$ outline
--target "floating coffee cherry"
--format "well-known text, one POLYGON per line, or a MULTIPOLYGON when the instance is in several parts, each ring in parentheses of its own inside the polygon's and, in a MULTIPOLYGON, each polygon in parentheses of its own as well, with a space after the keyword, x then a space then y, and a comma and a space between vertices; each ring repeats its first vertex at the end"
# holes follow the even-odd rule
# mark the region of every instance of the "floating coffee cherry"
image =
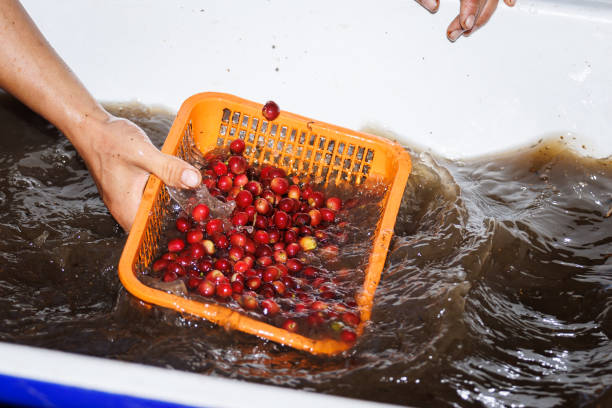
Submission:
POLYGON ((276 266, 270 265, 263 271, 262 278, 264 282, 268 283, 280 278, 280 272, 278 268, 276 266))
POLYGON ((288 189, 287 194, 288 197, 295 200, 299 200, 301 195, 300 189, 299 186, 295 185, 291 185, 288 189))
POLYGON ((229 272, 231 268, 231 262, 226 258, 220 258, 215 261, 214 266, 217 269, 222 272, 229 272))
POLYGON ((204 248, 206 253, 209 255, 213 255, 216 251, 216 249, 214 243, 210 240, 205 240, 201 242, 204 248))
POLYGON ((241 155, 245 150, 245 145, 244 141, 240 139, 236 139, 230 143, 230 150, 233 154, 237 155, 241 155))
POLYGON ((206 250, 201 242, 196 242, 191 245, 190 250, 190 256, 193 260, 197 260, 201 258, 206 254, 206 250))
POLYGON ((216 184, 216 179, 214 178, 204 178, 202 181, 203 185, 205 185, 208 189, 209 191, 214 188, 215 188, 216 184))
POLYGON ((291 257, 296 257, 299 252, 301 248, 300 245, 294 242, 290 243, 285 247, 285 250, 288 256, 291 257))
POLYGON ((289 225, 290 221, 290 217, 289 216, 286 212, 282 211, 277 211, 274 214, 272 218, 273 221, 275 226, 280 229, 286 229, 289 225))
POLYGON ((236 175, 234 179, 234 186, 236 187, 243 188, 249 181, 249 179, 247 175, 243 173, 243 174, 236 175))
POLYGON ((206 280, 207 280, 214 283, 215 285, 219 283, 225 279, 225 277, 221 271, 216 269, 212 269, 206 276, 206 280))
POLYGON ((314 250, 317 246, 316 240, 314 237, 310 236, 304 236, 299 240, 299 244, 303 251, 309 251, 314 250))
POLYGON ((263 106, 262 113, 262 114, 267 120, 272 121, 276 119, 279 115, 280 113, 280 109, 278 105, 273 101, 269 101, 263 106))
POLYGON ((219 179, 217 182, 217 187, 220 191, 224 193, 228 193, 232 189, 233 185, 233 181, 231 177, 230 177, 226 175, 219 177, 219 179))
POLYGON ((162 258, 154 262, 152 266, 152 270, 155 272, 160 272, 166 269, 166 268, 169 263, 169 261, 165 259, 162 258))
POLYGON ((241 211, 234 213, 233 217, 232 218, 232 224, 235 226, 244 226, 248 224, 249 218, 248 214, 245 212, 239 212, 241 211))
POLYGON ((246 242, 244 247, 246 252, 250 254, 255 254, 256 250, 256 246, 254 241, 252 239, 248 238, 246 242))
MULTIPOLYGON (((181 256, 177 257, 177 258, 175 262, 177 264, 184 268, 189 267, 191 264, 191 257, 187 254, 183 254, 183 252, 182 251, 181 256)), ((169 265, 169 269, 171 266, 172 265, 169 265)), ((181 275, 183 274, 182 272, 181 275)))
POLYGON ((289 183, 287 179, 283 177, 276 177, 271 180, 270 185, 270 189, 275 193, 281 195, 285 194, 288 190, 289 186, 289 183))
POLYGON ((176 280, 177 278, 178 280, 178 275, 175 273, 170 271, 166 271, 163 277, 163 281, 166 282, 171 282, 176 280))
POLYGON ((310 194, 308 200, 307 198, 308 203, 311 207, 318 208, 322 207, 324 203, 324 197, 322 193, 317 191, 315 191, 310 194))
POLYGON ((276 293, 280 296, 284 296, 286 293, 286 286, 282 281, 278 280, 272 282, 272 285, 276 293))
POLYGON ((267 255, 263 255, 263 256, 258 257, 256 262, 258 266, 265 267, 272 265, 273 261, 272 257, 267 255))
POLYGON ((244 233, 238 232, 234 232, 230 237, 230 242, 233 247, 236 247, 241 248, 245 246, 247 241, 247 237, 244 233))
POLYGON ((223 231, 223 222, 222 220, 217 218, 218 219, 213 219, 209 221, 206 225, 206 231, 209 236, 212 236, 223 231))
POLYGON ((249 269, 250 269, 249 265, 246 261, 242 260, 238 260, 240 261, 236 261, 233 267, 233 270, 237 273, 244 273, 249 269))
POLYGON ((201 261, 200 262, 198 265, 199 270, 204 273, 211 272, 209 271, 213 270, 213 262, 209 259, 205 259, 201 261))
POLYGON ((291 332, 296 332, 298 328, 298 326, 296 322, 292 319, 287 319, 283 324, 283 329, 284 329, 291 332))
POLYGON ((229 246, 229 240, 226 236, 221 233, 214 233, 212 238, 214 243, 215 247, 221 249, 227 249, 229 246))
POLYGON ((265 199, 269 202, 270 205, 274 205, 276 202, 276 194, 270 190, 268 188, 261 193, 261 197, 265 199))
POLYGON ((263 230, 257 230, 254 235, 253 238, 255 242, 261 244, 265 244, 269 243, 269 235, 267 231, 263 230))
POLYGON ((178 252, 182 251, 185 247, 185 243, 182 239, 178 238, 177 238, 170 241, 169 240, 168 247, 168 251, 171 252, 178 252))
POLYGON ((321 218, 325 221, 329 223, 333 223, 335 219, 335 213, 331 210, 327 208, 321 208, 320 210, 321 218))
POLYGON ((162 255, 161 259, 162 259, 166 260, 170 262, 176 260, 177 256, 177 254, 172 252, 168 252, 163 255, 162 255))
POLYGON ((262 279, 256 276, 252 277, 248 278, 246 282, 246 286, 250 289, 254 291, 260 288, 262 284, 262 279))
POLYGON ((325 315, 321 311, 317 311, 310 314, 309 314, 307 319, 308 323, 311 327, 315 327, 319 326, 324 323, 325 319, 325 315))
POLYGON ((303 269, 303 265, 301 261, 297 259, 293 258, 287 260, 286 265, 289 271, 293 273, 295 273, 299 272, 303 269))
POLYGON ((228 173, 228 169, 226 165, 222 162, 218 161, 214 164, 212 169, 217 176, 221 176, 229 174, 228 173))
POLYGON ((265 283, 260 290, 259 293, 262 296, 266 299, 270 299, 274 297, 275 296, 275 292, 273 287, 272 287, 270 283, 265 283))
POLYGON ((319 311, 323 311, 327 309, 328 308, 328 304, 322 301, 316 301, 312 303, 311 308, 312 310, 319 311))
POLYGON ((262 312, 264 315, 269 316, 276 315, 280 310, 280 308, 277 303, 273 300, 269 298, 262 301, 260 307, 261 305, 262 312))
POLYGON ((336 212, 341 210, 342 208, 342 201, 337 197, 331 197, 327 199, 325 204, 327 208, 336 212))
POLYGON ((277 249, 279 250, 275 250, 273 255, 275 262, 280 263, 286 263, 287 261, 287 252, 282 249, 277 249))
POLYGON ((231 156, 228 161, 228 165, 230 170, 233 174, 239 175, 244 173, 246 170, 248 165, 244 157, 240 156, 231 156))
POLYGON ((258 308, 258 304, 256 294, 253 292, 247 292, 242 295, 242 306, 247 310, 254 310, 258 308))
POLYGON ((321 212, 317 209, 313 209, 308 212, 308 214, 310 217, 310 224, 314 227, 318 226, 321 222, 322 218, 321 212))
POLYGON ((261 183, 257 181, 250 181, 245 185, 245 189, 251 192, 253 196, 258 196, 262 193, 263 189, 261 183))
POLYGON ((278 202, 277 207, 277 209, 285 212, 289 213, 293 212, 296 207, 296 200, 291 199, 286 197, 287 198, 283 198, 278 202))
POLYGON ((191 230, 187 232, 186 237, 187 242, 191 244, 202 241, 204 236, 202 231, 198 229, 194 229, 196 230, 191 230))
POLYGON ((238 207, 242 209, 244 209, 249 206, 253 203, 253 198, 252 193, 247 190, 241 190, 237 195, 235 200, 238 207))
POLYGON ((177 230, 181 232, 185 232, 189 230, 191 228, 191 224, 187 218, 183 217, 179 217, 176 221, 176 226, 177 230))
POLYGON ((265 215, 269 213, 271 207, 269 201, 264 198, 261 197, 256 199, 254 205, 255 209, 258 214, 265 215))
MULTIPOLYGON (((209 207, 204 204, 198 204, 197 206, 193 208, 192 212, 192 216, 193 220, 197 222, 201 222, 208 218, 210 211, 209 207)), ((179 231, 181 231, 180 228, 179 231)))
POLYGON ((215 284, 209 280, 203 280, 199 285, 197 289, 200 295, 207 297, 212 297, 215 293, 215 284))
POLYGON ((357 326, 360 322, 360 317, 356 314, 352 312, 343 312, 341 316, 343 322, 350 326, 357 326))
POLYGON ((187 284, 188 288, 193 290, 197 290, 198 286, 204 281, 200 278, 196 277, 190 277, 187 284))
POLYGON ((351 343, 355 341, 357 336, 356 336, 355 332, 349 329, 343 329, 340 335, 341 340, 347 342, 351 343))
POLYGON ((228 283, 224 282, 217 285, 216 289, 216 293, 218 297, 223 298, 227 298, 231 296, 232 294, 232 286, 228 283))
POLYGON ((244 289, 244 285, 242 282, 238 281, 235 281, 231 283, 231 286, 232 294, 240 294, 242 293, 244 289))

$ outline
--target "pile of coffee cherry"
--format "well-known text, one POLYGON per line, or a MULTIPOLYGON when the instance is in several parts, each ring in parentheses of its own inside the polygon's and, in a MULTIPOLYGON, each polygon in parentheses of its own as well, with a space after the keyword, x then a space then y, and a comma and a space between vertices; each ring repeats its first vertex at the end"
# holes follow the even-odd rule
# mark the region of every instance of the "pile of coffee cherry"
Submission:
POLYGON ((249 165, 243 155, 245 142, 237 138, 229 145, 229 153, 212 156, 203 172, 203 182, 212 196, 222 201, 235 201, 235 207, 229 219, 213 218, 207 205, 203 203, 195 205, 190 214, 184 214, 176 219, 176 228, 181 236, 168 241, 167 250, 152 266, 152 274, 169 283, 181 278, 191 292, 241 310, 291 332, 297 332, 308 336, 333 338, 348 342, 356 341, 355 327, 361 322, 353 294, 341 289, 342 281, 334 272, 322 268, 319 260, 323 257, 337 256, 338 248, 328 230, 332 225, 342 230, 342 222, 337 215, 343 206, 342 200, 335 196, 328 197, 308 184, 301 183, 296 177, 288 177, 283 169, 268 165, 258 168, 249 165))

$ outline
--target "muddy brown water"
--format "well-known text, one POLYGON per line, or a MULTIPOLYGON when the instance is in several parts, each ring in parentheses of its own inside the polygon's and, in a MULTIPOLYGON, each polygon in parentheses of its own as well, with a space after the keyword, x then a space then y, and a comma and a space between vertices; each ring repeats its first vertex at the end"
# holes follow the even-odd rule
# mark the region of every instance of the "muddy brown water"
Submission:
MULTIPOLYGON (((371 324, 352 351, 334 358, 316 357, 201 321, 189 321, 160 308, 145 309, 122 289, 115 270, 126 236, 109 215, 86 168, 66 139, 52 126, 8 96, 0 94, 0 341, 36 346, 205 374, 370 400, 425 407, 438 406, 612 406, 612 216, 606 217, 612 206, 612 161, 583 158, 567 150, 560 138, 499 156, 460 162, 413 153, 414 166, 400 210, 383 277, 378 289, 371 324)), ((172 114, 140 106, 112 107, 113 112, 136 121, 160 146, 172 122, 172 114)))

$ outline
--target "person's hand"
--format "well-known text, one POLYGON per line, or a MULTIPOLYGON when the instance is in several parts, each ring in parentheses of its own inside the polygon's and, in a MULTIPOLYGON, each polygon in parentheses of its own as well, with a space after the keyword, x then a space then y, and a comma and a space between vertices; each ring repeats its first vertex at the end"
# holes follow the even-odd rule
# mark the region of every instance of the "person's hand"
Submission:
POLYGON ((126 231, 130 230, 136 214, 149 173, 157 175, 166 185, 182 188, 195 188, 201 183, 201 176, 199 171, 187 163, 173 156, 162 154, 151 142, 143 130, 130 121, 109 116, 103 120, 85 120, 76 128, 71 130, 82 140, 88 140, 87 144, 80 144, 79 152, 85 161, 95 181, 101 196, 113 217, 126 231))
MULTIPOLYGON (((447 28, 447 37, 451 42, 455 42, 461 36, 468 36, 488 22, 497 7, 499 0, 460 0, 460 9, 459 13, 447 28)), ((439 7, 439 0, 415 0, 430 12, 435 13, 439 7)), ((509 6, 514 6, 517 0, 503 0, 509 6)))

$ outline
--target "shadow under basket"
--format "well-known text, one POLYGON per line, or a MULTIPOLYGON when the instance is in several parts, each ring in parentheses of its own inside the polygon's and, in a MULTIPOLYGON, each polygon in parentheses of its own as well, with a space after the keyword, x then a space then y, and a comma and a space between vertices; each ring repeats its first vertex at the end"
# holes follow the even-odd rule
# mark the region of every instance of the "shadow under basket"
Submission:
MULTIPOLYGON (((411 170, 410 156, 400 145, 387 139, 349 130, 282 111, 277 119, 268 122, 262 115, 262 105, 223 93, 201 93, 191 97, 183 103, 162 149, 164 153, 190 160, 190 137, 203 153, 222 146, 228 146, 234 139, 241 138, 246 144, 244 156, 250 164, 270 164, 283 169, 290 175, 319 180, 325 184, 348 183, 366 188, 371 184, 387 186, 381 203, 382 211, 377 223, 362 287, 355 298, 362 319, 355 331, 359 337, 370 318, 376 288, 379 282, 404 189, 411 170)), ((137 278, 149 269, 156 256, 160 253, 163 228, 172 212, 169 194, 160 179, 153 175, 148 180, 139 209, 122 254, 118 270, 120 280, 130 293, 143 301, 206 319, 227 328, 235 329, 315 354, 335 354, 350 348, 353 344, 331 339, 314 339, 282 329, 256 319, 212 301, 189 299, 147 286, 137 278)))

